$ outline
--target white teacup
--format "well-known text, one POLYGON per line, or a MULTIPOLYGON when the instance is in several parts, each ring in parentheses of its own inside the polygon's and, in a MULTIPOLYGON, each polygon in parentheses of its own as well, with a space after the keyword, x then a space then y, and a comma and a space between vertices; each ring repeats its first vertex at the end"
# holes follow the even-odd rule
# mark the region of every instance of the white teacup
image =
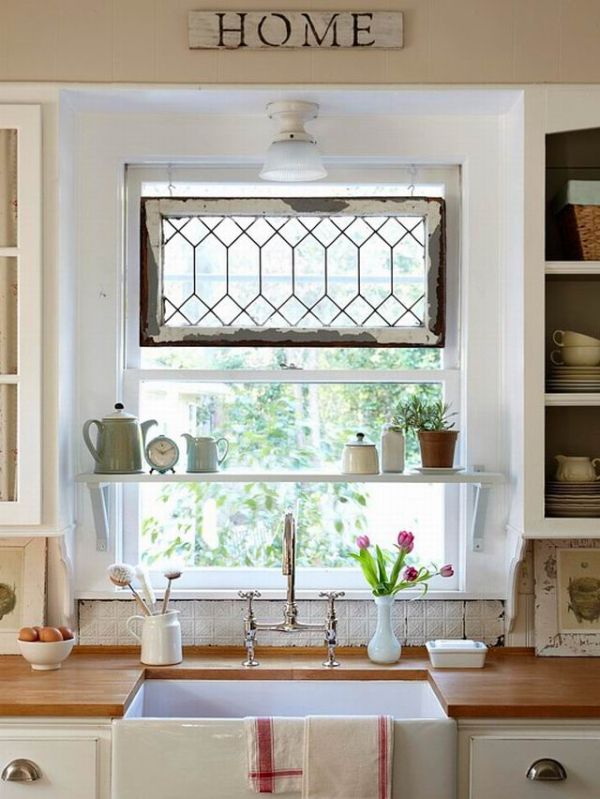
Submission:
POLYGON ((555 365, 582 366, 595 366, 600 364, 600 345, 596 346, 564 346, 559 350, 555 350, 551 352, 550 357, 551 362, 555 365))
POLYGON ((599 339, 572 331, 555 330, 552 337, 555 344, 560 347, 600 347, 600 339, 599 339))

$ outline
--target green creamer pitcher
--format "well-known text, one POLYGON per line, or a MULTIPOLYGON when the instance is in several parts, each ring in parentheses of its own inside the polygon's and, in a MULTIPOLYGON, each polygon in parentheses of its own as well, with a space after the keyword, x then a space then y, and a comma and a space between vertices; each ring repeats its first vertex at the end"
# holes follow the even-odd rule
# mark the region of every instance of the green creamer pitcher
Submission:
POLYGON ((149 428, 157 424, 156 420, 150 420, 140 423, 134 415, 124 412, 124 406, 118 402, 115 406, 115 412, 107 415, 101 421, 94 419, 86 421, 83 426, 83 438, 95 462, 94 472, 100 474, 133 474, 142 472, 142 459, 146 435, 149 428), (96 426, 97 434, 96 445, 92 442, 89 432, 92 425, 96 426))

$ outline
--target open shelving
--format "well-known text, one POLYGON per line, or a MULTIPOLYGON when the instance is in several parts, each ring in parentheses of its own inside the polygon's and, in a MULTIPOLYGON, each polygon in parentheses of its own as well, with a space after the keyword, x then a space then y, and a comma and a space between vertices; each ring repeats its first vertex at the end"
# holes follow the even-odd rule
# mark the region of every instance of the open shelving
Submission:
POLYGON ((331 470, 261 472, 254 470, 232 470, 211 473, 131 474, 108 474, 85 473, 77 476, 76 481, 87 485, 91 499, 98 551, 106 551, 108 547, 109 533, 110 504, 113 498, 113 489, 129 484, 217 483, 320 483, 457 484, 473 485, 474 491, 471 531, 471 543, 474 551, 483 550, 483 520, 488 489, 505 481, 504 474, 479 470, 466 470, 449 474, 424 474, 417 472, 358 475, 354 474, 344 474, 331 470))

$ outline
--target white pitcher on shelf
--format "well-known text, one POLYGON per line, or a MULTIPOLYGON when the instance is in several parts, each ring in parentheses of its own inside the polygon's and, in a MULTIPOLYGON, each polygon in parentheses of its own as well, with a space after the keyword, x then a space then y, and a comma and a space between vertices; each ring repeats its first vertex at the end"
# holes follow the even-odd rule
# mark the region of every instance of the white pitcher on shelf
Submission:
POLYGON ((555 460, 559 463, 555 475, 557 481, 564 482, 592 482, 600 480, 600 475, 597 474, 596 467, 600 462, 600 458, 596 458, 592 459, 588 457, 556 455, 555 460))

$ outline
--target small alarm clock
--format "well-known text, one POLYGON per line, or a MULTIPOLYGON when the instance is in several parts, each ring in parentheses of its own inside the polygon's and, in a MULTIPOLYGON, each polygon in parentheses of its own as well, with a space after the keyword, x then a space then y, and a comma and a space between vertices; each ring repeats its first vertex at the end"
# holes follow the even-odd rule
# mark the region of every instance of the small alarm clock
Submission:
POLYGON ((179 449, 175 441, 163 435, 159 435, 150 441, 145 448, 145 456, 148 463, 151 467, 150 474, 154 471, 164 475, 169 470, 174 473, 174 467, 178 461, 180 454, 179 449))

